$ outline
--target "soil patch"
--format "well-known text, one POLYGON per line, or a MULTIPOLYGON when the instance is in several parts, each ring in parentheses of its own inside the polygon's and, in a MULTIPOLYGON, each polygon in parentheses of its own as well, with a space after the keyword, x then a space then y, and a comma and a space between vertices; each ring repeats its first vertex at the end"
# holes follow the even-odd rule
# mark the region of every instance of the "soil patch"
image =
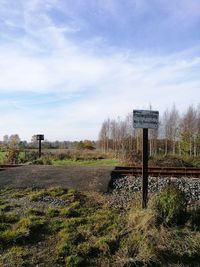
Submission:
POLYGON ((10 187, 17 188, 47 188, 51 186, 61 186, 64 188, 73 188, 80 191, 86 191, 107 192, 109 183, 111 178, 111 172, 113 169, 113 167, 74 167, 39 165, 41 166, 23 166, 15 168, 8 169, 0 172, 0 188, 10 187))

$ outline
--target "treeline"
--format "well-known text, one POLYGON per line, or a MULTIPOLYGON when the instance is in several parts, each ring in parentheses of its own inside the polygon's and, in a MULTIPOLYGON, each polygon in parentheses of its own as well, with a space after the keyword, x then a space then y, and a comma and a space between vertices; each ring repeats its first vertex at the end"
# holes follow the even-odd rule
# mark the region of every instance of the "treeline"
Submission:
MULTIPOLYGON (((200 156, 200 104, 196 107, 190 105, 184 113, 180 113, 174 104, 170 109, 168 109, 162 114, 160 114, 159 123, 159 128, 156 130, 149 129, 149 150, 150 156, 159 155, 179 155, 200 156)), ((108 119, 103 122, 99 134, 99 147, 105 152, 112 150, 118 153, 126 153, 130 152, 136 154, 142 151, 142 129, 133 129, 133 118, 132 114, 128 114, 125 119, 108 119)))
MULTIPOLYGON (((96 149, 96 143, 97 142, 88 140, 76 141, 48 141, 46 138, 42 143, 42 148, 45 149, 79 149, 77 150, 86 149, 91 150, 96 149)), ((36 135, 33 135, 30 142, 28 142, 25 140, 21 140, 20 135, 16 134, 9 135, 11 136, 5 135, 3 137, 3 141, 0 141, 0 146, 1 150, 6 150, 10 147, 16 146, 20 148, 21 149, 34 149, 38 148, 38 141, 36 137, 36 135)))

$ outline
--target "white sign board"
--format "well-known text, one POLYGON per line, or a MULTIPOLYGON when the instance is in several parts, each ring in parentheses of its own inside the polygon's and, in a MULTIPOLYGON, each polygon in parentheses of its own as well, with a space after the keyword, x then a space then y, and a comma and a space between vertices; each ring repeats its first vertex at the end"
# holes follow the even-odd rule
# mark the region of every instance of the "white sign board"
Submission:
POLYGON ((133 127, 136 128, 145 128, 156 129, 158 128, 159 118, 159 113, 158 111, 146 110, 133 110, 133 127))

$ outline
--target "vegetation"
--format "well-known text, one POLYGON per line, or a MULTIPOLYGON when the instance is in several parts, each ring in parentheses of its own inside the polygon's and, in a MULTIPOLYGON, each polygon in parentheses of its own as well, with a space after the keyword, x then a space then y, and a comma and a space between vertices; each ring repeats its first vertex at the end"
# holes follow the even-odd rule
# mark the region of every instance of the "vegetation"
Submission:
POLYGON ((10 151, 4 152, 0 152, 0 164, 11 164, 15 163, 22 164, 26 163, 36 165, 47 165, 70 166, 112 166, 119 165, 119 160, 115 158, 114 154, 104 154, 98 151, 78 150, 44 150, 41 158, 38 158, 38 152, 34 150, 20 151, 14 148, 9 150, 10 151))
MULTIPOLYGON (((149 153, 151 157, 173 155, 171 156, 188 157, 200 157, 200 105, 196 107, 190 105, 184 114, 180 114, 174 105, 171 109, 167 109, 163 114, 160 114, 160 124, 158 130, 149 129, 149 153)), ((133 115, 129 113, 125 119, 108 119, 103 122, 99 134, 99 146, 105 154, 108 151, 114 151, 120 158, 123 162, 133 164, 134 162, 134 157, 141 153, 142 147, 142 129, 133 129, 133 115)))
POLYGON ((21 266, 95 266, 199 266, 200 254, 200 207, 193 211, 188 210, 184 194, 175 188, 170 187, 165 189, 159 196, 155 196, 150 200, 148 209, 140 209, 141 204, 137 199, 125 208, 111 206, 110 197, 94 193, 88 193, 82 194, 72 189, 68 190, 60 187, 53 187, 48 189, 0 189, 0 266, 6 267, 21 266))
MULTIPOLYGON (((130 165, 141 163, 142 139, 142 129, 133 129, 132 120, 133 122, 132 114, 128 114, 125 119, 108 119, 103 122, 99 134, 99 141, 84 140, 72 142, 68 141, 59 142, 61 141, 50 142, 45 139, 42 143, 42 157, 38 159, 38 142, 33 135, 31 142, 21 141, 17 133, 10 136, 4 136, 3 140, 0 144, 1 151, 0 156, 0 162, 12 164, 25 163, 34 164, 78 166, 112 166, 117 164, 130 165)), ((151 159, 151 163, 155 164, 163 157, 173 157, 177 162, 176 158, 182 160, 183 166, 188 166, 200 167, 200 105, 196 107, 190 105, 184 113, 180 114, 174 105, 159 116, 160 121, 158 130, 149 129, 149 155, 151 159)), ((176 164, 172 162, 172 165, 176 164)))

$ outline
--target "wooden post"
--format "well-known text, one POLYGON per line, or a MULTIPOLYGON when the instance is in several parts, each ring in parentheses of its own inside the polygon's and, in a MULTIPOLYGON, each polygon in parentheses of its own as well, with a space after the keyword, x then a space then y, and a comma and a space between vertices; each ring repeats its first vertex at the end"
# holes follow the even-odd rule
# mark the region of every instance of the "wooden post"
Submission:
POLYGON ((142 187, 143 196, 142 199, 142 206, 143 208, 147 208, 147 204, 148 190, 148 130, 149 129, 145 128, 143 130, 143 152, 142 157, 143 161, 142 170, 142 180, 143 178, 142 187))
POLYGON ((39 145, 39 159, 41 156, 41 141, 44 140, 44 135, 42 134, 37 134, 36 137, 37 141, 38 139, 39 145))
POLYGON ((41 156, 41 139, 39 139, 39 159, 41 156))

